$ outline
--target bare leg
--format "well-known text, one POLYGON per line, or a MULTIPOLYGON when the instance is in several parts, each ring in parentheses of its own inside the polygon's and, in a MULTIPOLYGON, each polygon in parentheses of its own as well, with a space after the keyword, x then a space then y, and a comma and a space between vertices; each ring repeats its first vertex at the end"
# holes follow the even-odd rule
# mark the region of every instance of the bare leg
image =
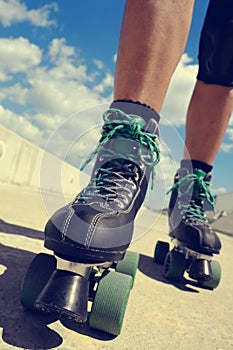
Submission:
MULTIPOLYGON (((184 159, 198 162, 181 162, 181 171, 177 172, 175 180, 179 187, 173 188, 169 205, 169 214, 170 236, 193 251, 204 253, 208 255, 219 254, 221 247, 221 243, 219 238, 215 231, 211 229, 206 218, 204 203, 206 201, 213 206, 215 201, 209 190, 209 185, 210 177, 206 175, 211 171, 211 167, 219 148, 233 108, 233 88, 214 84, 207 84, 200 80, 197 80, 188 110, 186 125, 186 148, 184 152, 184 159), (190 189, 189 193, 186 191, 182 192, 182 183, 186 182, 186 188, 190 189), (190 165, 193 165, 193 169, 190 169, 190 165), (195 176, 188 176, 191 174, 195 176)), ((202 280, 210 286, 216 287, 216 281, 209 260, 204 261, 200 259, 193 262, 189 272, 190 277, 197 280, 202 280)))
POLYGON ((186 131, 186 145, 187 149, 184 152, 184 159, 193 159, 201 161, 211 165, 213 162, 221 144, 227 125, 233 109, 233 88, 218 85, 206 84, 201 81, 197 81, 190 103, 187 114, 186 131))
POLYGON ((194 0, 183 0, 179 1, 169 0, 137 0, 131 1, 127 0, 122 26, 116 67, 114 93, 114 99, 129 99, 147 104, 159 112, 161 108, 172 75, 180 59, 184 49, 189 31, 193 8, 194 0))

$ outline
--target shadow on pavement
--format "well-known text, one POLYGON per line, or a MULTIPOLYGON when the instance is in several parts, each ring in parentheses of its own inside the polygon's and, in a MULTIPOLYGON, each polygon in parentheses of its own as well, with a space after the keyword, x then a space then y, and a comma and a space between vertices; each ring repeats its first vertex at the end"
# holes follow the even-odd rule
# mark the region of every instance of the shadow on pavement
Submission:
POLYGON ((21 284, 26 270, 35 254, 29 252, 24 250, 8 247, 0 244, 0 264, 5 266, 6 268, 5 272, 0 277, 0 325, 3 329, 2 338, 6 343, 20 348, 33 349, 49 349, 58 346, 62 343, 62 338, 57 333, 50 329, 47 325, 55 321, 54 317, 41 315, 36 315, 24 309, 20 302, 20 294, 21 284))
MULTIPOLYGON (((20 296, 21 284, 29 265, 36 254, 22 249, 14 248, 0 244, 0 265, 4 266, 5 270, 0 276, 0 325, 3 329, 2 338, 4 342, 15 347, 33 350, 44 349, 48 350, 57 347, 62 344, 63 340, 61 336, 56 332, 48 327, 48 325, 58 320, 55 316, 38 313, 34 313, 27 310, 20 304, 20 296)), ((64 327, 80 334, 104 341, 115 339, 114 336, 92 329, 86 324, 81 325, 71 321, 62 319, 61 322, 64 327)), ((0 220, 0 231, 9 234, 21 234, 25 236, 42 239, 43 232, 10 224, 0 220)))
POLYGON ((187 280, 184 276, 180 282, 173 282, 169 281, 164 277, 163 272, 163 265, 158 264, 154 262, 152 257, 141 254, 140 255, 139 265, 138 268, 142 273, 150 278, 165 284, 170 284, 179 289, 183 291, 188 292, 199 293, 199 291, 188 286, 188 284, 194 286, 195 288, 195 283, 189 280, 187 280))
POLYGON ((89 327, 88 323, 83 324, 79 324, 73 321, 71 321, 67 319, 62 319, 61 322, 65 327, 77 333, 88 336, 95 339, 105 341, 112 340, 116 338, 116 336, 97 330, 93 329, 89 327))
POLYGON ((0 219, 0 232, 11 234, 23 235, 30 238, 34 238, 43 240, 44 238, 44 233, 41 231, 30 228, 9 223, 4 221, 5 220, 0 219))

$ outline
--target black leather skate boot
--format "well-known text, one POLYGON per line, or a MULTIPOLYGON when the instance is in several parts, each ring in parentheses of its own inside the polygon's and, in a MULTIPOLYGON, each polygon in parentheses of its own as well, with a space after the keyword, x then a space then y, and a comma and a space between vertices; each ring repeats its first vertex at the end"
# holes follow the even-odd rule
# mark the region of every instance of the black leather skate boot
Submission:
POLYGON ((104 123, 100 140, 97 148, 88 161, 97 156, 89 184, 78 195, 71 203, 55 212, 45 227, 45 247, 53 251, 55 256, 39 254, 32 262, 25 276, 22 287, 21 298, 22 304, 31 309, 36 308, 43 312, 54 313, 60 317, 64 316, 77 322, 84 322, 89 321, 89 326, 115 335, 120 333, 127 303, 137 269, 139 258, 137 253, 130 251, 126 252, 132 238, 135 217, 145 198, 151 172, 153 177, 155 166, 159 160, 158 135, 158 114, 150 108, 139 104, 122 102, 114 102, 104 116, 104 123), (87 311, 92 303, 91 311, 87 311))
POLYGON ((130 244, 133 232, 135 217, 144 200, 146 193, 150 176, 159 160, 158 135, 158 126, 159 116, 154 110, 143 105, 126 102, 114 102, 104 116, 104 122, 101 139, 93 157, 96 155, 96 160, 90 181, 87 187, 83 189, 71 203, 57 211, 48 222, 45 229, 45 247, 54 251, 57 256, 74 261, 85 262, 92 261, 96 262, 115 261, 122 259, 126 250, 130 244))
POLYGON ((175 183, 172 189, 172 193, 169 205, 169 214, 170 236, 178 240, 183 243, 189 248, 200 253, 212 255, 213 254, 218 254, 221 248, 221 243, 216 233, 210 227, 206 218, 204 207, 204 201, 207 200, 213 207, 214 203, 214 199, 210 192, 209 187, 211 176, 203 171, 195 168, 191 174, 188 169, 180 168, 175 178, 175 183))
POLYGON ((219 254, 221 247, 221 242, 215 231, 209 226, 204 207, 204 202, 206 201, 212 206, 214 206, 214 199, 210 192, 209 185, 212 176, 199 169, 195 169, 189 170, 185 168, 180 168, 175 177, 174 185, 171 190, 172 192, 169 205, 169 220, 170 232, 169 234, 175 242, 176 249, 181 251, 185 254, 194 258, 190 267, 190 277, 199 280, 207 280, 213 277, 210 261, 213 254, 219 254))

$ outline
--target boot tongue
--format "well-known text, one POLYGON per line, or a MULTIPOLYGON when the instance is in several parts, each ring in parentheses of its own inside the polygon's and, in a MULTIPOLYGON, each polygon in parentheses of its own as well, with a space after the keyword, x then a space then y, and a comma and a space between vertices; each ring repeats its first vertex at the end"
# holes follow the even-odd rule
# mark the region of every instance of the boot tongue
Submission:
POLYGON ((199 195, 203 192, 203 189, 201 185, 200 186, 200 181, 209 181, 211 177, 211 175, 200 169, 195 168, 193 169, 184 168, 180 168, 178 174, 178 179, 185 179, 187 176, 187 181, 183 181, 180 186, 181 191, 184 195, 184 193, 191 195, 191 198, 196 199, 202 199, 202 196, 199 195))
POLYGON ((205 180, 209 181, 211 179, 211 175, 209 172, 208 174, 204 171, 200 169, 194 168, 180 168, 178 172, 179 178, 182 178, 188 175, 194 174, 197 175, 198 178, 203 178, 205 180))
MULTIPOLYGON (((197 182, 195 182, 193 188, 193 197, 199 199, 203 199, 200 195, 202 192, 203 194, 203 189, 204 188, 200 187, 199 181, 197 182)), ((193 169, 193 173, 197 176, 199 180, 205 181, 205 178, 207 174, 203 170, 199 169, 193 169)))
POLYGON ((112 143, 113 145, 109 145, 109 147, 113 146, 112 147, 114 150, 116 155, 120 154, 119 155, 119 156, 125 159, 128 159, 130 156, 135 155, 135 157, 138 153, 138 142, 136 142, 133 140, 129 139, 119 138, 120 139, 116 139, 110 140, 110 144, 112 143))
POLYGON ((200 178, 205 178, 207 174, 206 172, 200 169, 194 168, 193 171, 194 175, 195 174, 200 178))

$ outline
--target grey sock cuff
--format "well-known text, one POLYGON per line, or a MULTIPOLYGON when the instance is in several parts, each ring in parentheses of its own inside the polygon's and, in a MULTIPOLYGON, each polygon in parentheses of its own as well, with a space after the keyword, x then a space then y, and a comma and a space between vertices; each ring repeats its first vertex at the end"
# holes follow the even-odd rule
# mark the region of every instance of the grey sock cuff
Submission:
POLYGON ((155 119, 157 122, 158 123, 160 119, 160 117, 158 113, 154 110, 151 108, 141 104, 132 102, 121 102, 116 101, 116 102, 111 103, 110 108, 113 108, 121 110, 125 113, 131 115, 136 115, 141 117, 146 121, 144 122, 148 123, 150 119, 155 119))
POLYGON ((213 166, 201 161, 197 160, 189 159, 191 160, 187 159, 189 160, 184 159, 186 160, 181 160, 181 168, 186 168, 190 170, 192 172, 194 168, 202 170, 207 173, 210 173, 212 171, 213 167, 213 166))

